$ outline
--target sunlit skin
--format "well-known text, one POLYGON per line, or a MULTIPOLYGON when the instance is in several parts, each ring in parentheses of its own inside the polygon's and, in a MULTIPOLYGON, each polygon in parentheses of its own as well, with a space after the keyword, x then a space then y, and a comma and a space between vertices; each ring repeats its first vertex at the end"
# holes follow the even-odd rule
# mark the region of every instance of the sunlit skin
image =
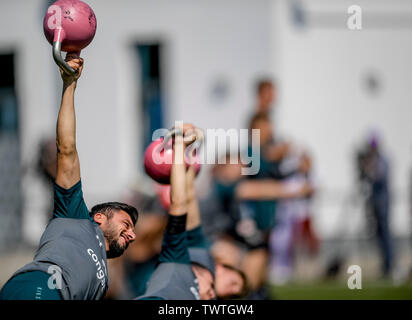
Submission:
POLYGON ((224 298, 239 294, 241 292, 243 285, 243 280, 240 274, 234 270, 232 270, 220 264, 216 264, 215 275, 216 279, 215 284, 215 290, 218 297, 224 298))
POLYGON ((100 213, 96 213, 94 217, 94 221, 99 224, 100 227, 105 235, 105 240, 106 250, 107 252, 109 249, 109 240, 106 235, 109 235, 117 242, 124 251, 136 238, 135 229, 131 217, 123 210, 118 211, 114 212, 112 218, 107 218, 106 214, 100 213))

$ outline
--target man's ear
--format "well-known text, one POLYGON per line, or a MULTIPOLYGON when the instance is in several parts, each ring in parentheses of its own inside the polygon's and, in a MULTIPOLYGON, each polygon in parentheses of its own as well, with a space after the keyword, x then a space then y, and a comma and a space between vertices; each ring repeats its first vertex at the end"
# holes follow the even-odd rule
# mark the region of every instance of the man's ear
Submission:
POLYGON ((196 278, 199 276, 199 273, 195 265, 192 264, 191 267, 192 265, 192 270, 196 278))
POLYGON ((106 221, 107 219, 107 218, 104 214, 100 213, 96 213, 93 218, 96 223, 100 225, 106 221))

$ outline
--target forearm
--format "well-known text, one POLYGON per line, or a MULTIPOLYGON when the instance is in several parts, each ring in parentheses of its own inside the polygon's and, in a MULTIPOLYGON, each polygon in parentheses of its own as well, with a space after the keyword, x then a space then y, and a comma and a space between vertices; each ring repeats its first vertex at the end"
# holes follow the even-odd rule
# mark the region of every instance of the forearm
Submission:
POLYGON ((239 184, 236 188, 236 195, 238 199, 243 200, 271 200, 292 198, 304 196, 308 191, 308 187, 304 184, 289 184, 268 180, 262 180, 260 181, 244 181, 239 184))
POLYGON ((173 147, 173 162, 171 172, 171 203, 169 213, 168 223, 164 237, 161 253, 159 260, 161 262, 173 262, 190 263, 190 259, 187 250, 187 240, 185 231, 186 227, 187 215, 186 190, 186 169, 183 160, 183 153, 184 149, 183 142, 183 137, 180 135, 176 135, 173 147))
POLYGON ((187 213, 186 192, 186 170, 184 162, 184 154, 183 135, 176 135, 174 143, 173 162, 171 170, 171 203, 169 213, 173 216, 178 216, 183 215, 187 213))
POLYGON ((62 154, 68 155, 72 154, 76 152, 76 139, 75 135, 76 127, 75 119, 74 98, 74 94, 76 86, 76 82, 72 82, 71 84, 63 84, 63 88, 62 99, 57 121, 56 138, 58 152, 62 154))
POLYGON ((57 121, 56 133, 57 155, 57 168, 56 183, 64 188, 69 188, 80 180, 80 169, 78 156, 76 146, 76 127, 74 101, 74 94, 76 86, 76 81, 69 84, 63 84, 63 88, 62 99, 57 121))

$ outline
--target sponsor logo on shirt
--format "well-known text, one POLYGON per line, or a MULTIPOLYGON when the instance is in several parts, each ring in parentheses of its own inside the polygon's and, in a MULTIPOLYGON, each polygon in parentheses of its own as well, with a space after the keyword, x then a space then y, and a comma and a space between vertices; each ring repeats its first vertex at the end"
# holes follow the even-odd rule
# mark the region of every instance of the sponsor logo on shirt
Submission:
POLYGON ((105 263, 103 259, 101 259, 101 263, 99 260, 97 256, 92 249, 89 248, 87 251, 88 253, 91 257, 96 266, 97 270, 96 275, 97 279, 101 282, 101 287, 102 291, 105 289, 106 285, 106 280, 105 275, 107 275, 107 271, 105 263))

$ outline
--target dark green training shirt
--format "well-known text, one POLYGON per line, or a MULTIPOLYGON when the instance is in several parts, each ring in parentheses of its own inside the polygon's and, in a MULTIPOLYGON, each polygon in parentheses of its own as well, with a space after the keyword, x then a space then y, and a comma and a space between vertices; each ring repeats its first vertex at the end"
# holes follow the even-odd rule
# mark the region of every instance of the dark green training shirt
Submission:
POLYGON ((189 250, 188 248, 190 259, 192 264, 195 263, 202 266, 207 269, 212 273, 213 277, 215 276, 215 262, 211 254, 209 249, 210 245, 207 240, 202 231, 201 225, 195 228, 187 231, 188 244, 189 250))
MULTIPOLYGON (((214 263, 209 251, 209 245, 202 231, 200 225, 199 227, 186 231, 190 263, 194 262, 203 265, 210 270, 214 275, 214 263)), ((128 279, 129 284, 136 296, 141 296, 146 292, 147 284, 159 261, 159 257, 157 256, 142 263, 129 266, 130 272, 128 279)), ((175 258, 176 254, 173 254, 173 256, 169 258, 162 258, 166 262, 172 262, 177 260, 175 258)), ((184 264, 188 263, 185 257, 184 264)))
POLYGON ((175 234, 171 234, 166 230, 163 240, 162 247, 157 266, 148 283, 146 293, 137 299, 144 300, 158 299, 165 300, 198 300, 200 299, 197 279, 192 270, 190 258, 188 250, 187 232, 185 231, 175 234))

